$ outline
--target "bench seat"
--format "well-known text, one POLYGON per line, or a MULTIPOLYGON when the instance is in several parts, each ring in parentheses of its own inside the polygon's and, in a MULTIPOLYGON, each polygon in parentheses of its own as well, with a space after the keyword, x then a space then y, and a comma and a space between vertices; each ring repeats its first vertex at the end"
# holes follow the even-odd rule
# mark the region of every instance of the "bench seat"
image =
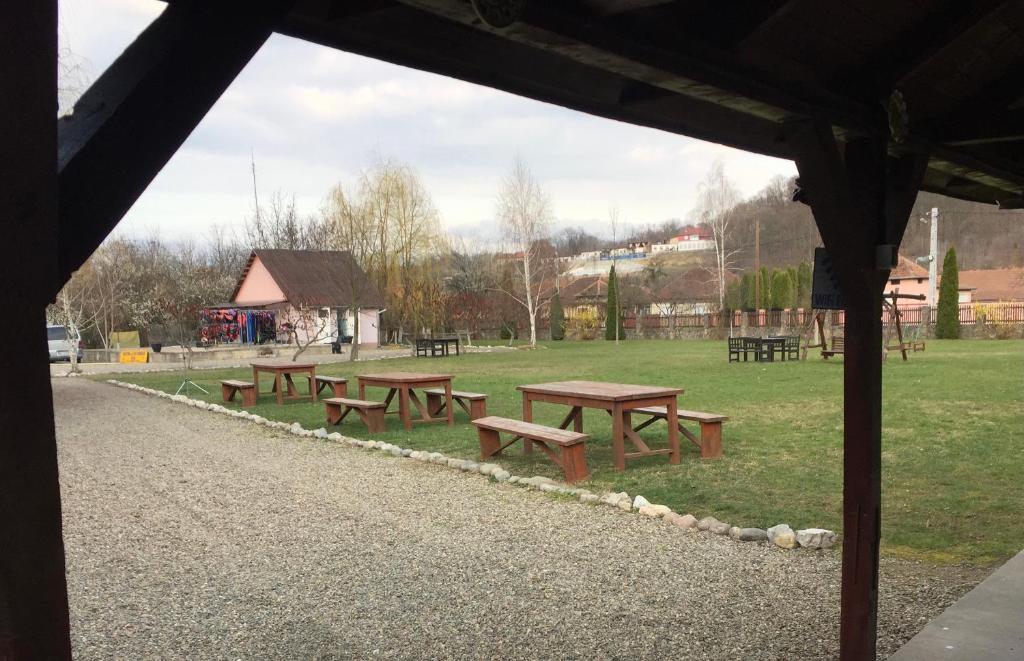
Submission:
POLYGON ((316 391, 318 395, 325 387, 330 387, 334 396, 340 398, 347 397, 347 378, 342 377, 326 376, 317 375, 316 378, 316 391))
POLYGON ((233 402, 236 394, 241 393, 242 408, 255 406, 257 395, 254 382, 230 379, 221 381, 222 395, 223 402, 233 402))
POLYGON ((585 444, 590 435, 497 416, 487 416, 471 421, 477 428, 481 451, 481 459, 485 460, 490 457, 501 453, 505 448, 521 439, 528 439, 538 444, 543 452, 557 465, 562 468, 567 484, 589 477, 585 454, 585 444), (502 445, 500 433, 515 434, 514 438, 502 445))
MULTIPOLYGON (((700 449, 702 458, 719 458, 722 454, 722 423, 729 420, 728 416, 714 413, 688 410, 677 410, 677 418, 681 420, 697 421, 700 425, 700 439, 679 423, 679 431, 700 449)), ((653 416, 638 426, 633 431, 639 431, 660 419, 667 419, 667 406, 651 406, 633 409, 629 412, 653 416)))
POLYGON ((374 433, 385 431, 384 414, 387 406, 385 402, 337 397, 322 400, 325 406, 328 425, 339 425, 346 416, 354 409, 367 427, 369 432, 374 433))
MULTIPOLYGON (((486 417, 486 402, 488 395, 484 394, 459 391, 452 390, 452 400, 459 405, 469 416, 471 420, 486 417)), ((430 415, 437 416, 442 413, 446 405, 445 398, 445 390, 441 388, 427 388, 423 390, 427 397, 427 404, 430 415)))
POLYGON ((830 356, 839 355, 844 355, 845 347, 845 341, 843 337, 836 338, 833 338, 832 348, 828 350, 822 350, 821 354, 824 359, 828 359, 830 356))

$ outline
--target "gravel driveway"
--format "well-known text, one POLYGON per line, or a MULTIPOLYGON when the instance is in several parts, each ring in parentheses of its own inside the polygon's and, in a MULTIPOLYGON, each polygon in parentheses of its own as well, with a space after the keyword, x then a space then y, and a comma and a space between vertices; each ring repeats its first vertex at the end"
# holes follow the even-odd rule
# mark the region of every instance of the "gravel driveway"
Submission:
MULTIPOLYGON (((839 563, 838 552, 788 552, 676 528, 605 507, 591 507, 427 464, 296 437, 83 379, 54 379, 74 651, 78 658, 585 658, 590 659, 677 658, 739 659, 830 658, 837 652, 839 563)), ((979 571, 884 563, 880 651, 890 653, 983 576, 979 571)))

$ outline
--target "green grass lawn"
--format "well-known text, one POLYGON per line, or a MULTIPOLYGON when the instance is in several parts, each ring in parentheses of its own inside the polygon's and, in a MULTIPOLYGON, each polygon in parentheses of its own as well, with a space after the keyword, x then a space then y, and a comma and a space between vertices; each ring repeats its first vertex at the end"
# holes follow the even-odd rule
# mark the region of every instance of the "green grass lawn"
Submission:
MULTIPOLYGON (((724 430, 724 458, 703 462, 696 448, 683 438, 683 462, 671 467, 664 456, 632 460, 621 474, 611 468, 610 418, 602 411, 584 410, 585 429, 592 437, 586 448, 593 489, 638 493, 681 512, 715 516, 734 525, 765 527, 784 521, 796 528, 814 526, 841 530, 842 424, 842 360, 821 361, 813 351, 808 362, 727 364, 724 341, 627 341, 617 347, 606 341, 548 343, 537 350, 472 354, 442 359, 406 358, 322 366, 320 373, 350 377, 350 394, 356 395, 354 374, 399 370, 453 373, 455 389, 489 393, 488 414, 519 418, 522 413, 517 385, 574 378, 684 387, 681 407, 730 415, 724 430)), ((1024 547, 1024 489, 1020 486, 1024 465, 1024 341, 928 341, 927 352, 914 354, 906 364, 894 352, 884 366, 883 497, 883 549, 886 554, 935 561, 983 565, 1002 560, 1024 547)), ((406 433, 396 416, 387 416, 388 431, 374 438, 410 448, 436 450, 456 457, 477 458, 476 431, 459 408, 454 426, 418 425, 406 433)), ((273 397, 265 394, 252 412, 276 420, 297 421, 310 430, 324 425, 323 406, 306 400, 277 405, 273 397)), ((538 452, 525 459, 518 444, 500 462, 515 474, 560 477, 560 471, 538 452)), ((219 379, 252 377, 250 369, 192 371, 193 380, 210 390, 209 401, 220 400, 219 379)), ((123 380, 174 393, 182 374, 167 372, 118 376, 123 380)), ((567 411, 563 406, 534 404, 534 422, 556 425, 567 411)), ((658 423, 641 432, 653 447, 664 447, 665 425, 658 423)), ((366 430, 353 414, 336 431, 366 439, 366 430)), ((368 398, 383 398, 384 390, 369 390, 368 398)))

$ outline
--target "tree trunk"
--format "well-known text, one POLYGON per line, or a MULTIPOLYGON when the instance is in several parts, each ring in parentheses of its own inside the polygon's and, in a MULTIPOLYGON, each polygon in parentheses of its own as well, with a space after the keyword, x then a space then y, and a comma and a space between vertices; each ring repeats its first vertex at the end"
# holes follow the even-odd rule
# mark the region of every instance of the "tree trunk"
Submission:
POLYGON ((358 359, 358 355, 360 338, 360 328, 359 309, 357 306, 354 313, 353 336, 350 353, 350 361, 354 361, 358 359))
POLYGON ((537 334, 536 333, 536 319, 537 309, 531 309, 530 314, 530 329, 531 334, 530 341, 531 347, 536 347, 537 334))

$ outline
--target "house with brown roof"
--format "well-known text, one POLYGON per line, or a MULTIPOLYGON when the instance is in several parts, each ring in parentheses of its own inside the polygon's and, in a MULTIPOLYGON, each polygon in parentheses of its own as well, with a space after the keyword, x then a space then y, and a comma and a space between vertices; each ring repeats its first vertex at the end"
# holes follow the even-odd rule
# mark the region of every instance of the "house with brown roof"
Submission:
MULTIPOLYGON (((898 294, 923 295, 924 299, 919 301, 903 299, 899 301, 899 307, 913 307, 923 305, 934 305, 930 299, 929 286, 929 271, 903 255, 899 255, 897 266, 892 269, 885 291, 886 295, 890 295, 893 291, 898 289, 898 294)), ((974 287, 966 282, 962 276, 966 271, 961 273, 959 278, 958 299, 959 303, 968 303, 974 301, 973 292, 974 287)), ((941 280, 941 275, 937 278, 936 293, 941 280)))
MULTIPOLYGON (((651 314, 670 316, 680 314, 704 314, 716 311, 719 306, 719 296, 718 285, 713 273, 704 268, 693 268, 669 279, 652 293, 650 310, 651 314)), ((726 286, 739 279, 734 273, 726 272, 726 286)))
POLYGON ((384 309, 384 300, 377 288, 347 251, 329 251, 262 249, 252 251, 231 298, 231 305, 241 309, 274 310, 279 334, 293 330, 300 342, 328 343, 354 335, 356 314, 359 320, 359 342, 361 346, 377 347, 379 339, 380 316, 384 309))
POLYGON ((1024 301, 1024 268, 1001 268, 997 269, 965 270, 958 273, 959 286, 972 290, 972 301, 982 302, 1017 301, 1024 301))

